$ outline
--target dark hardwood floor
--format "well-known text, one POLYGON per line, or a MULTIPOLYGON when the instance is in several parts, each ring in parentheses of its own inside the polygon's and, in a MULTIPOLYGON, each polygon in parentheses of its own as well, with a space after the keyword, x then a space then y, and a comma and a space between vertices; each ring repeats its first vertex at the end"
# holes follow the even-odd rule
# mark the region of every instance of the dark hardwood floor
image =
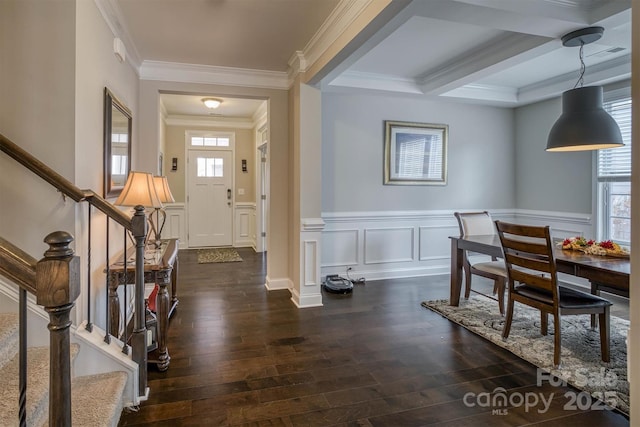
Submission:
MULTIPOLYGON (((420 305, 421 300, 448 298, 448 276, 372 281, 356 286, 352 295, 324 294, 324 307, 299 310, 291 301, 289 291, 265 291, 265 260, 250 249, 239 249, 244 262, 197 264, 194 251, 180 251, 179 292, 180 303, 170 325, 169 347, 171 362, 168 371, 161 373, 150 366, 149 379, 150 395, 137 412, 124 411, 119 425, 177 426, 424 426, 629 426, 628 418, 613 411, 564 411, 566 387, 536 386, 536 370, 533 366, 420 305), (491 408, 467 405, 464 400, 465 393, 492 392, 497 387, 506 388, 507 394, 531 392, 555 397, 547 411, 542 413, 542 403, 535 408, 509 408, 506 415, 492 414, 491 408)), ((625 300, 616 300, 615 315, 629 317, 625 300)))

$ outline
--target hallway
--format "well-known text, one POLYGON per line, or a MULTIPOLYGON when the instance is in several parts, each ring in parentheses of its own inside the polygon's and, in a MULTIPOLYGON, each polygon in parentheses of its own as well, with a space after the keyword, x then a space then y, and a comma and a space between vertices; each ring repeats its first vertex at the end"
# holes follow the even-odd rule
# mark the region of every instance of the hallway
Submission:
MULTIPOLYGON (((490 409, 465 405, 462 397, 469 391, 489 391, 501 386, 508 390, 545 392, 536 386, 536 371, 533 366, 421 306, 420 301, 448 297, 448 276, 442 276, 376 281, 357 286, 351 296, 324 294, 324 307, 299 310, 291 303, 289 291, 265 291, 265 259, 251 249, 239 249, 243 262, 197 264, 195 251, 181 251, 178 292, 180 303, 171 321, 168 344, 171 360, 168 372, 160 373, 150 366, 149 379, 150 395, 137 412, 124 412, 119 425, 162 426, 333 426, 481 426, 543 425, 548 426, 629 426, 628 420, 618 413, 605 411, 580 412, 563 410, 565 388, 553 388, 556 397, 546 413, 520 408, 510 409, 507 415, 492 415, 490 409)), ((612 314, 623 317, 629 313, 624 302, 615 305, 612 314)))

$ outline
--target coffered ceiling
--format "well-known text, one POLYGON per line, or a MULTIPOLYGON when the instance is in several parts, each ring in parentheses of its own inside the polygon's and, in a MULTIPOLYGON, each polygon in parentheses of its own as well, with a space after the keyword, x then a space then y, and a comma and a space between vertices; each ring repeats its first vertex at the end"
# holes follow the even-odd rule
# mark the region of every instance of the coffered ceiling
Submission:
MULTIPOLYGON (((555 96, 576 85, 580 66, 578 47, 563 47, 560 38, 569 31, 596 25, 604 27, 604 37, 584 47, 586 70, 584 84, 603 84, 629 79, 631 70, 631 0, 393 0, 388 12, 367 27, 367 37, 361 37, 342 61, 323 71, 315 83, 327 91, 345 91, 360 90, 506 106, 518 106, 555 96)), ((243 79, 232 84, 244 84, 255 78, 263 86, 286 87, 290 61, 296 53, 309 54, 323 37, 337 36, 340 25, 356 11, 377 0, 99 0, 115 31, 124 38, 143 79, 179 74, 186 80, 214 81, 222 75, 228 80, 243 79)), ((189 114, 175 98, 166 107, 170 114, 189 114)))

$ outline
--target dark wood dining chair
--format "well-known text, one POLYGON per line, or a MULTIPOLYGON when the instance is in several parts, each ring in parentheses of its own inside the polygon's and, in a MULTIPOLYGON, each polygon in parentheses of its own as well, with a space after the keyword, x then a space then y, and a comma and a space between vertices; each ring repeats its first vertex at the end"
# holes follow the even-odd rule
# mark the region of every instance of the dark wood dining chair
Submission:
POLYGON ((599 314, 600 341, 601 345, 601 357, 604 362, 609 362, 609 331, 610 327, 609 312, 611 303, 604 298, 563 286, 558 284, 556 266, 550 234, 548 226, 527 226, 496 221, 496 226, 503 249, 508 275, 509 288, 506 318, 502 335, 504 340, 508 338, 514 313, 514 303, 517 302, 541 310, 541 333, 546 336, 548 327, 548 314, 552 314, 554 318, 554 364, 557 368, 560 364, 561 346, 561 315, 599 314))
MULTIPOLYGON (((505 265, 503 261, 492 256, 492 261, 470 263, 469 258, 469 253, 465 251, 464 256, 463 267, 465 274, 465 299, 468 299, 472 290, 471 284, 473 275, 484 277, 494 281, 493 295, 497 295, 500 313, 504 316, 504 296, 506 287, 507 273, 505 265)), ((490 214, 486 211, 480 212, 453 212, 458 222, 461 237, 465 237, 475 235, 496 235, 495 226, 490 214)))

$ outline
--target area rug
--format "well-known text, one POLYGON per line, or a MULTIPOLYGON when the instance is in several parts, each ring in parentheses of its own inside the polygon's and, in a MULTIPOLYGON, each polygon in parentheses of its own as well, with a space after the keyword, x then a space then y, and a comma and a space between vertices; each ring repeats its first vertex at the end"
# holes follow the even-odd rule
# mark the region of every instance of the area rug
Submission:
POLYGON ((202 249, 198 250, 198 263, 215 263, 234 262, 238 262, 243 261, 237 251, 233 248, 214 248, 210 249, 202 249))
POLYGON ((499 314, 498 306, 494 301, 478 296, 473 296, 468 300, 461 299, 459 307, 450 306, 448 300, 424 301, 421 305, 438 313, 450 320, 483 337, 580 390, 584 391, 629 415, 629 384, 627 380, 627 349, 625 341, 630 322, 611 315, 610 340, 610 362, 606 363, 601 361, 599 331, 590 327, 590 317, 586 315, 562 316, 562 337, 561 364, 558 369, 553 367, 553 319, 549 315, 549 331, 547 336, 540 335, 540 312, 520 304, 516 303, 510 334, 506 341, 501 338, 505 318, 499 314))

